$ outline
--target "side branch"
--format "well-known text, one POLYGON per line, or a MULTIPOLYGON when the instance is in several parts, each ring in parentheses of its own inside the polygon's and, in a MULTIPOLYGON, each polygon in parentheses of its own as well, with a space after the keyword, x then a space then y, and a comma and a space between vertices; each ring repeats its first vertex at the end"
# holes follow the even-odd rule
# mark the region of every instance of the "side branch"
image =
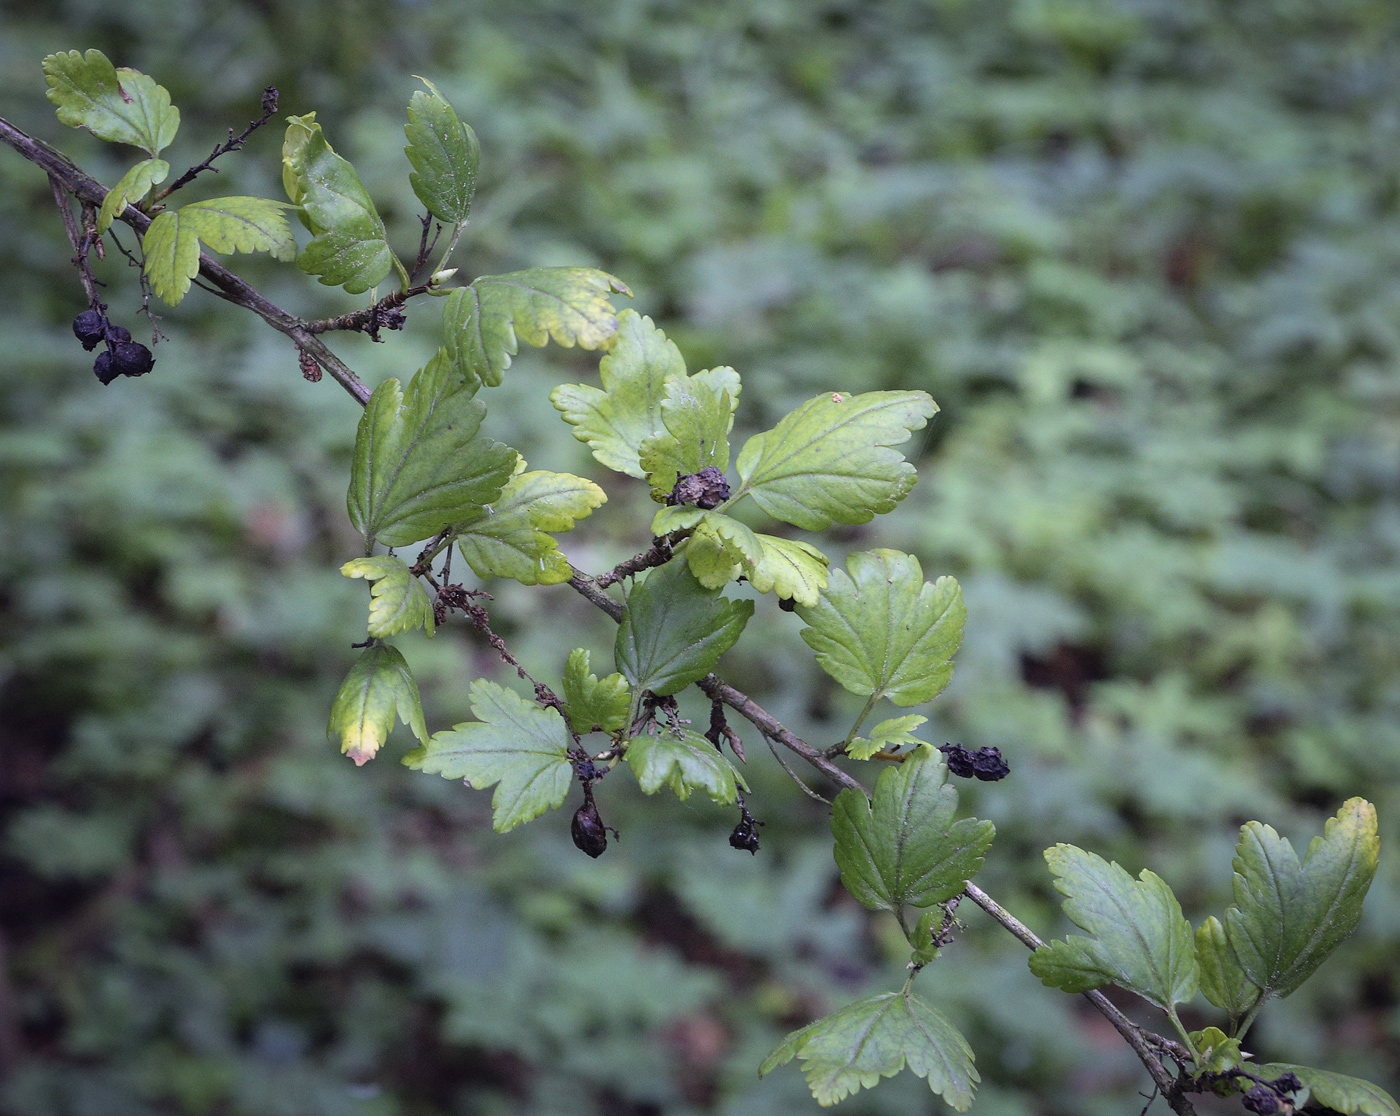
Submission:
MULTIPOLYGON (((300 351, 308 355, 337 381, 363 407, 372 393, 366 384, 296 317, 281 309, 205 253, 200 254, 200 275, 215 287, 214 293, 259 315, 271 326, 290 337, 300 351)), ((68 193, 86 205, 100 207, 109 190, 55 149, 0 118, 0 139, 43 170, 68 193)), ((133 206, 127 206, 118 218, 141 234, 149 227, 151 219, 133 206)))

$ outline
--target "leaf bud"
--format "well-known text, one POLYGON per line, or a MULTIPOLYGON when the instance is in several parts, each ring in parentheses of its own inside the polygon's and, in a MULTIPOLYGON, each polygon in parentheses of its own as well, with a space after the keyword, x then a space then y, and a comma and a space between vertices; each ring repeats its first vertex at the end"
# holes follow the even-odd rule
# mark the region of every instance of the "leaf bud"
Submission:
POLYGON ((449 280, 457 273, 458 269, 454 267, 439 270, 431 275, 429 281, 430 285, 436 286, 449 280))

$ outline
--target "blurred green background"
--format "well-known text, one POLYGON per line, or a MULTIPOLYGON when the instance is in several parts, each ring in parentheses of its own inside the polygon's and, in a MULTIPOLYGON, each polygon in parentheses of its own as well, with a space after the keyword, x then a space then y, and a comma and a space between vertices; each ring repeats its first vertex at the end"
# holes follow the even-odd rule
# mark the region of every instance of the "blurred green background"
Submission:
MULTIPOLYGON (((746 378, 740 425, 750 433, 817 391, 926 388, 943 407, 917 451, 922 480, 896 514, 829 539, 832 552, 895 545, 963 581, 970 621, 953 686, 929 709, 931 737, 1002 748, 1014 775, 963 795, 1000 832, 980 883, 1044 935, 1065 931, 1040 851, 1063 840, 1165 876, 1195 920, 1226 905, 1237 825, 1257 817, 1304 843, 1349 795, 1379 805, 1385 851, 1360 930, 1300 993, 1267 1009, 1254 1035, 1257 1054, 1362 1075, 1396 1091, 1400 1066, 1400 255, 1400 9, 1390 0, 710 0, 188 0, 0 2, 0 113, 115 182, 125 154, 56 124, 38 64, 52 50, 95 47, 167 85, 184 115, 171 163, 197 162, 277 84, 283 114, 314 111, 378 199, 403 255, 417 243, 401 123, 415 73, 431 78, 478 131, 483 151, 477 210, 457 260, 469 276, 541 264, 595 264, 622 277, 697 368, 730 363, 746 378)), ((490 833, 487 796, 397 766, 404 739, 357 771, 325 739, 326 710, 363 628, 365 588, 335 572, 355 552, 343 501, 357 408, 332 382, 304 383, 288 343, 243 313, 198 293, 164 316, 154 375, 100 387, 68 324, 85 304, 44 178, 0 149, 0 960, 0 1110, 22 1116, 776 1115, 817 1110, 792 1067, 760 1083, 755 1066, 782 1032, 900 977, 901 950, 837 885, 823 809, 791 786, 751 730, 745 733, 764 849, 752 858, 727 847, 730 811, 602 784, 599 805, 623 837, 595 864, 569 844, 566 810, 501 838, 490 833)), ((974 1111, 986 1115, 1137 1112, 1147 1076, 1083 1001, 1040 988, 1018 944, 972 909, 962 938, 919 982, 970 1036, 984 1081, 974 1111)), ((815 743, 841 738, 856 707, 818 672, 791 619, 767 602, 723 671, 815 743)), ((598 473, 546 401, 552 384, 597 374, 587 353, 527 351, 489 399, 493 432, 541 467, 598 473)), ((609 628, 568 590, 493 585, 498 625, 530 668, 557 680, 568 646, 609 650, 609 628)), ((435 728, 463 719, 472 677, 507 678, 487 647, 454 624, 433 640, 403 638, 435 728)), ((576 564, 596 572, 646 544, 646 489, 609 483, 612 501, 563 544, 576 564)), ((414 370, 435 347, 437 306, 413 304, 406 336, 339 339, 339 351, 371 381, 414 370)), ((279 128, 269 127, 190 192, 279 194, 279 128)), ((255 258, 231 264, 280 304, 308 317, 353 308, 355 300, 255 258)), ((843 1105, 849 1115, 943 1111, 922 1082, 905 1076, 843 1105)), ((116 252, 101 266, 115 319, 142 334, 134 275, 116 252)), ((1200 1000, 1189 1026, 1220 1021, 1200 1000)))

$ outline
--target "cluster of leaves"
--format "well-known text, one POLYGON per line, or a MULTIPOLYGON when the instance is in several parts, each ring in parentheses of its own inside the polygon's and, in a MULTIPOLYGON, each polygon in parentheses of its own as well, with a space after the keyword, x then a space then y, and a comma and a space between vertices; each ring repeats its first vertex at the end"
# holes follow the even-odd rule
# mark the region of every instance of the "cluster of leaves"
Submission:
MULTIPOLYGON (((571 10, 570 41, 503 4, 444 4, 427 26, 402 12, 248 16, 261 38, 228 54, 282 67, 238 78, 250 88, 314 63, 324 117, 366 137, 381 121, 357 108, 392 83, 354 58, 415 57, 420 35, 462 63, 453 96, 492 105, 492 182, 516 178, 536 190, 515 209, 481 210, 480 262, 502 272, 536 258, 595 259, 647 290, 648 311, 693 353, 745 366, 748 415, 777 414, 824 385, 926 387, 952 413, 934 472, 864 545, 902 546, 959 575, 978 621, 932 730, 941 737, 1000 743, 1026 774, 981 799, 1008 849, 1038 848, 1046 831, 1167 874, 1183 896, 1211 893, 1225 816, 1289 817, 1367 786, 1394 812, 1393 553, 1384 534, 1396 500, 1385 457, 1394 231, 1390 156, 1376 144, 1394 88, 1374 61, 1385 5, 1345 3, 1315 17, 1268 3, 1209 4, 1171 15, 1129 4, 1060 2, 1021 9, 802 11, 796 5, 719 5, 706 34, 678 34, 661 11, 571 10), (343 93, 327 80, 327 58, 351 75, 343 93), (586 74, 568 60, 591 50, 599 64, 586 74)), ((408 935, 427 933, 458 894, 446 881, 398 911, 367 864, 407 864, 416 845, 375 842, 413 826, 403 802, 446 802, 372 764, 314 806, 286 807, 258 763, 307 747, 307 722, 267 689, 266 656, 319 678, 311 651, 265 611, 261 636, 215 670, 191 648, 212 621, 194 585, 223 585, 219 631, 245 623, 244 583, 308 602, 298 620, 326 646, 343 637, 309 602, 342 598, 298 557, 213 557, 244 505, 229 493, 226 518, 158 504, 115 477, 189 476, 159 463, 203 460, 184 434, 192 422, 214 444, 255 431, 249 454, 271 478, 284 467, 263 445, 270 386, 249 367, 249 389, 200 380, 238 423, 181 392, 159 418, 163 437, 108 444, 69 410, 26 405, 26 380, 10 375, 6 412, 84 464, 76 483, 121 499, 22 507, 36 554, 9 562, 25 621, 15 708, 37 708, 64 678, 53 722, 82 728, 43 760, 44 788, 13 817, 63 807, 61 826, 25 825, 12 863, 60 872, 37 896, 71 893, 52 834, 90 823, 104 834, 76 849, 128 849, 137 863, 157 825, 139 805, 183 810, 177 846, 203 872, 195 883, 166 861, 148 866, 159 902, 99 868, 109 910, 134 912, 101 952, 65 933, 62 955, 102 997, 49 990, 30 962, 20 977, 74 1045, 30 1064, 26 1080, 102 1081, 107 1099, 195 1085, 267 1112, 248 1092, 279 1056, 325 1097, 360 1077, 354 1051, 379 1050, 387 1063, 461 1065, 461 1047, 416 1044, 411 1055, 364 1026, 375 1014, 418 1036, 446 1032, 402 1016, 403 987, 347 964, 314 988, 306 980, 342 955, 379 956, 385 937, 352 912, 367 909, 408 935), (244 757, 204 756, 206 729, 170 716, 211 691, 183 676, 156 703, 111 683, 153 623, 190 656, 150 674, 237 678, 208 720, 244 757), (229 931, 262 922, 289 943, 235 969, 229 931), (219 771, 257 827, 209 816, 207 771, 219 771), (226 849, 281 866, 274 887, 229 865, 226 849), (275 1021, 245 1045, 211 1038, 231 1019, 275 1021), (148 769, 150 752, 186 746, 178 783, 148 769), (196 983, 202 965, 247 997, 225 1010, 219 982, 196 983), (288 1056, 286 1036, 312 1020, 315 1042, 288 1056), (338 895, 342 938, 314 913, 338 895), (99 797, 113 770, 139 793, 99 797), (129 528, 84 532, 123 508, 129 528), (134 975, 149 1003, 112 991, 134 975), (138 710, 169 733, 129 728, 138 710), (140 961, 166 955, 163 984, 140 961), (345 1011, 345 988, 373 1011, 345 1011)), ((757 996, 726 988, 720 1018, 734 1061, 700 1101, 644 1083, 685 1081, 689 1069, 636 1053, 631 1074, 606 1071, 632 1017, 665 1034, 674 1018, 641 1003, 596 1012, 590 1060, 570 1059, 567 1024, 530 1013, 522 964, 475 1002, 451 953, 394 958, 451 1013, 451 1040, 522 1059, 541 1110, 564 1075, 652 1107, 764 1106, 739 1071, 759 1029, 816 990, 872 960, 837 912, 790 896, 823 892, 820 849, 783 875, 757 859, 763 885, 801 918, 741 919, 747 882, 630 842, 612 868, 666 890, 709 933, 774 975, 757 996)), ((1123 1111, 1138 1083, 1090 1099, 1059 1092, 1086 1050, 1076 1015, 1006 979, 988 941, 978 984, 940 972, 942 1004, 984 1053, 980 1071, 1008 1107, 1123 1111)), ((1356 947, 1280 1006, 1273 1042, 1377 1074, 1395 950, 1384 917, 1362 928, 1356 947), (1344 1044, 1326 1019, 1349 1020, 1344 1044)), ((643 905, 516 862, 516 886, 557 905, 547 935, 537 907, 480 903, 565 974, 562 927, 593 970, 637 941, 621 911, 643 905), (607 943, 571 936, 603 922, 607 943)), ((183 60, 234 24, 147 19, 147 5, 104 15, 176 89, 189 117, 216 95, 179 74, 183 60)), ((821 692, 771 648, 749 654, 741 641, 730 660, 809 739, 828 733, 821 692)), ((558 665, 558 641, 530 635, 554 614, 507 592, 493 609, 524 661, 558 665)), ((10 272, 35 269, 21 232, 51 223, 18 176, 5 199, 10 272)), ((710 1017, 694 981, 714 967, 698 950, 687 968, 646 975, 700 1021, 710 1017)), ((71 389, 31 339, 9 331, 16 370, 57 397, 71 389)), ((496 407, 496 436, 529 452, 538 412, 496 407)), ((999 858, 997 883, 1035 904, 1034 856, 999 858)), ((464 854, 487 871, 549 838, 528 826, 502 854, 484 843, 464 854)), ((849 1103, 882 1113, 916 1104, 895 1084, 849 1103)), ((428 692, 443 641, 405 651, 428 692)), ((282 498, 316 524, 328 509, 290 482, 282 498)), ((320 414, 292 393, 276 394, 293 427, 320 414)), ((382 1077, 386 1098, 420 1097, 421 1081, 382 1077)), ((49 936, 24 924, 10 940, 20 958, 49 936)), ((556 987, 555 1004, 598 1006, 573 985, 556 987)), ((385 197, 387 177, 361 162, 369 191, 385 197)), ((76 1091, 33 1110, 81 1111, 76 1091)), ((353 542, 313 556, 333 569, 353 542)), ((13 21, 22 48, 37 12, 13 21)), ((475 1080, 461 1086, 477 1098, 500 1085, 475 1080)), ((250 174, 233 192, 266 189, 250 174)))

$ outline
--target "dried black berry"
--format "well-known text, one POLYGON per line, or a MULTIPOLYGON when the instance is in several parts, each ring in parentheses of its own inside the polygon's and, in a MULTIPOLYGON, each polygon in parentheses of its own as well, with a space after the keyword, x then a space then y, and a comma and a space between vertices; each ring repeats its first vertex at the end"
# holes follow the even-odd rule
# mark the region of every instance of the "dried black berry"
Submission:
POLYGON ((982 747, 972 754, 971 759, 973 773, 978 780, 985 781, 997 781, 1009 774, 1009 766, 995 747, 982 747))
POLYGON ((1280 1107, 1278 1097, 1271 1087, 1265 1085, 1254 1085, 1245 1093, 1241 1103, 1245 1109, 1255 1113, 1259 1116, 1275 1116, 1280 1107))
POLYGON ((79 314, 75 319, 72 326, 74 334, 81 342, 85 350, 91 351, 104 339, 107 321, 104 315, 100 311, 90 309, 79 314))
POLYGON ((791 598, 780 598, 778 602, 779 608, 786 612, 794 612, 797 603, 791 598))
POLYGON ((104 333, 104 338, 109 342, 115 344, 125 343, 131 341, 131 334, 127 328, 108 323, 104 333))
POLYGON ((150 372, 154 363, 153 353, 144 345, 127 341, 116 344, 112 352, 112 368, 119 374, 132 377, 140 376, 150 372))
POLYGON ((1277 1093, 1299 1093, 1303 1088, 1303 1083, 1293 1072, 1289 1071, 1280 1076, 1271 1083, 1277 1093))
POLYGON ((716 467, 710 466, 688 475, 678 474, 676 483, 666 502, 671 506, 691 505, 704 509, 713 509, 730 497, 731 492, 723 473, 716 467))
POLYGON ((574 844, 592 858, 599 858, 607 848, 607 828, 602 821, 591 794, 586 794, 585 802, 574 814, 571 825, 571 833, 574 844))
POLYGON ((105 350, 97 356, 94 366, 94 371, 101 384, 107 385, 120 374, 120 370, 113 367, 113 356, 111 352, 105 350))
POLYGON ((960 744, 945 744, 939 748, 944 753, 947 767, 950 774, 964 778, 971 778, 975 772, 974 755, 960 744))
POLYGON ((736 849, 748 851, 752 854, 756 854, 760 846, 759 842, 758 829, 764 823, 754 818, 747 808, 741 805, 741 819, 729 836, 729 844, 736 849))

